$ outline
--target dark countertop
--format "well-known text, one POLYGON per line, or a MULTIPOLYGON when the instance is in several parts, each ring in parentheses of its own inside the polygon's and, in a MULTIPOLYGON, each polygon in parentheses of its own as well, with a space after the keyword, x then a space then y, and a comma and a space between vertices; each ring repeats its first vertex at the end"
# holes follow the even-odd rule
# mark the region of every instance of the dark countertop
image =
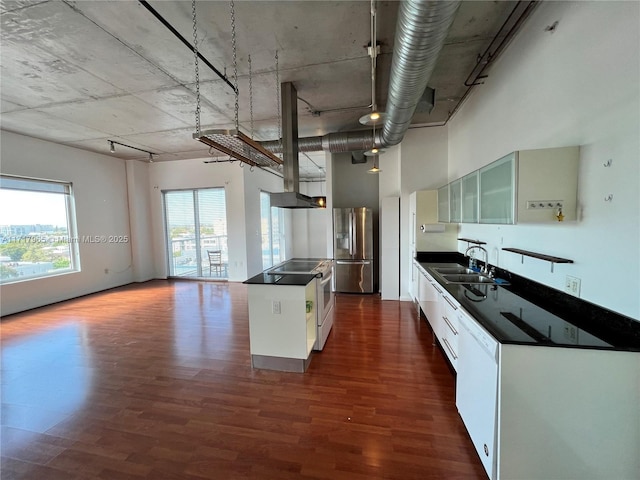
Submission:
POLYGON ((515 344, 628 351, 640 351, 640 322, 510 273, 499 268, 496 277, 508 280, 511 285, 472 285, 446 284, 430 269, 455 264, 465 264, 461 254, 425 255, 417 254, 418 263, 490 333, 502 344, 515 344))
POLYGON ((300 274, 278 275, 273 275, 262 273, 259 274, 254 276, 243 282, 244 284, 265 285, 277 285, 300 286, 305 286, 317 277, 315 274, 300 274))

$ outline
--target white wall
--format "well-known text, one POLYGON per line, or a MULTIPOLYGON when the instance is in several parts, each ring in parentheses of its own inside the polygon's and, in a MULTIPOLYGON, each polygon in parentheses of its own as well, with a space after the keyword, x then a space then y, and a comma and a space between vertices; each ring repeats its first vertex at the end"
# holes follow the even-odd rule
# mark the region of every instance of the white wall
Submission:
MULTIPOLYGON (((256 266, 256 245, 260 240, 252 237, 260 227, 259 192, 262 178, 266 185, 265 191, 274 186, 268 184, 270 177, 278 178, 257 169, 253 172, 239 166, 238 162, 214 164, 205 164, 201 158, 176 162, 157 162, 149 166, 149 188, 152 224, 152 235, 155 240, 153 260, 156 278, 166 278, 168 273, 166 258, 166 241, 164 227, 162 196, 162 190, 188 189, 224 187, 226 196, 229 265, 228 267, 229 281, 244 281, 249 277, 249 267, 254 275, 256 266)), ((259 258, 260 268, 258 272, 262 270, 259 258)))
MULTIPOLYGON (((256 168, 252 173, 248 168, 244 168, 244 205, 245 227, 246 236, 244 237, 246 253, 246 277, 240 280, 245 280, 263 271, 262 259, 261 232, 260 191, 273 192, 279 192, 283 191, 283 180, 279 177, 256 168)), ((292 243, 290 234, 285 237, 285 246, 292 243)), ((228 208, 228 215, 240 215, 239 210, 230 211, 228 208)))
MULTIPOLYGON (((442 185, 447 183, 448 135, 447 127, 429 127, 408 130, 400 146, 400 207, 401 249, 400 253, 401 269, 401 277, 400 294, 402 300, 410 300, 412 254, 409 245, 410 220, 409 213, 409 196, 414 191, 435 189, 442 185)), ((452 244, 451 249, 455 251, 456 245, 452 244)))
MULTIPOLYGON (((78 236, 95 236, 126 235, 130 237, 127 186, 127 174, 124 160, 2 131, 0 137, 2 162, 0 168, 1 173, 37 178, 73 182, 78 236)), ((85 243, 79 242, 81 272, 4 285, 0 288, 1 302, 1 316, 129 283, 133 281, 131 243, 85 243)), ((2 208, 18 208, 20 207, 3 205, 2 208)))
POLYGON ((462 224, 461 235, 487 241, 491 263, 563 291, 566 274, 582 279, 581 298, 635 318, 640 318, 640 179, 640 57, 638 53, 640 42, 640 2, 544 2, 537 8, 520 33, 492 68, 487 79, 476 90, 449 124, 449 180, 453 180, 514 150, 579 145, 581 150, 579 181, 579 219, 575 222, 540 226, 532 225, 499 226, 462 224), (555 265, 555 273, 550 273, 550 263, 520 257, 500 250, 502 246, 520 248, 573 259, 575 264, 555 265), (560 22, 553 33, 544 30, 556 21, 560 22), (602 166, 609 158, 614 161, 610 169, 602 166), (613 194, 613 202, 603 201, 607 194, 613 194))
MULTIPOLYGON (((292 209, 291 212, 292 235, 293 239, 292 246, 292 257, 303 258, 326 258, 327 254, 327 229, 332 229, 331 218, 331 211, 327 208, 315 208, 313 209, 292 209)), ((300 193, 310 196, 326 196, 326 182, 300 182, 300 193)))
POLYGON ((155 275, 154 260, 153 256, 155 239, 152 235, 151 208, 149 190, 149 164, 129 159, 126 163, 127 181, 129 201, 129 208, 131 239, 131 246, 133 262, 132 271, 134 281, 141 282, 153 279, 155 275))

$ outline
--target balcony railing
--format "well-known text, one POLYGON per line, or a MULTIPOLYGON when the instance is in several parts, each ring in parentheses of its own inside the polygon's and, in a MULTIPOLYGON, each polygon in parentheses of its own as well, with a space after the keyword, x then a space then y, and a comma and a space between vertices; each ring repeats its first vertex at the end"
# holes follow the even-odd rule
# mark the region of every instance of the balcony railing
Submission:
POLYGON ((227 235, 209 235, 200 237, 200 255, 198 256, 196 248, 197 243, 195 236, 186 236, 171 239, 170 252, 170 270, 169 275, 176 277, 209 278, 225 279, 228 278, 228 260, 227 235), (209 259, 207 252, 209 250, 221 250, 222 264, 221 268, 210 268, 209 259))

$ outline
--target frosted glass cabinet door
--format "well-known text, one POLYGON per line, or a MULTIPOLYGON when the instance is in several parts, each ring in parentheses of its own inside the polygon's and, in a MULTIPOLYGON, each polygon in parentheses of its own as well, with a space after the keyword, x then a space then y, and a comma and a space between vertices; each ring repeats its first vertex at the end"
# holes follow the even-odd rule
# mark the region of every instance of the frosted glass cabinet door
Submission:
POLYGON ((450 183, 449 188, 449 195, 450 217, 450 223, 460 223, 462 214, 461 211, 461 184, 462 186, 461 178, 450 183))
POLYGON ((450 221, 449 200, 449 185, 446 185, 438 189, 438 222, 442 222, 447 223, 450 221))
POLYGON ((461 182, 462 188, 461 187, 462 195, 462 214, 461 219, 462 223, 478 223, 478 171, 475 171, 463 177, 461 182))
POLYGON ((498 160, 479 170, 480 178, 480 223, 503 224, 514 224, 515 192, 515 180, 516 152, 514 152, 498 160))

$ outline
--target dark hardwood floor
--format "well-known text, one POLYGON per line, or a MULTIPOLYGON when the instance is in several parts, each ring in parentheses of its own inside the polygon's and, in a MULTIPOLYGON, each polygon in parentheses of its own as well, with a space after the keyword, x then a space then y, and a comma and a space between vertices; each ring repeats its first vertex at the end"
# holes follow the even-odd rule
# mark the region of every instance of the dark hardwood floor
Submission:
POLYGON ((250 365, 246 285, 231 283, 152 281, 111 290, 4 318, 1 325, 2 357, 2 479, 227 479, 486 479, 485 474, 455 407, 454 378, 439 350, 433 346, 431 333, 409 302, 381 301, 377 296, 337 295, 335 326, 322 353, 315 353, 307 374, 254 370, 250 365))

